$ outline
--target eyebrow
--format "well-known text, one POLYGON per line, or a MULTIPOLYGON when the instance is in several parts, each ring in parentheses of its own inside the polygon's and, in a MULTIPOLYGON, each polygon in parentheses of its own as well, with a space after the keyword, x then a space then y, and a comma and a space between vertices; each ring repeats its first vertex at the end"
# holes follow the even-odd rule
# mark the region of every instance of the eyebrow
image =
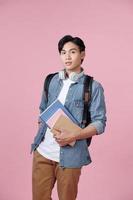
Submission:
MULTIPOLYGON (((76 48, 72 48, 68 51, 73 50, 78 50, 76 48)), ((63 51, 67 51, 64 49, 60 50, 63 51)))

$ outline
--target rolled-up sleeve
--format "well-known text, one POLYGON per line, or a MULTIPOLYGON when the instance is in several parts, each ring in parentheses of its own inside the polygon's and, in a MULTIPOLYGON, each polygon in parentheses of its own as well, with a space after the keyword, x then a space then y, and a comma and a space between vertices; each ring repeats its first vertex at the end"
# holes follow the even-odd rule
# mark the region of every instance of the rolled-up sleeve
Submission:
POLYGON ((92 91, 91 95, 92 94, 89 108, 91 117, 91 123, 89 123, 95 127, 97 131, 97 135, 102 134, 104 132, 106 124, 107 119, 106 114, 106 107, 105 103, 104 90, 101 84, 98 82, 94 80, 92 86, 92 91))

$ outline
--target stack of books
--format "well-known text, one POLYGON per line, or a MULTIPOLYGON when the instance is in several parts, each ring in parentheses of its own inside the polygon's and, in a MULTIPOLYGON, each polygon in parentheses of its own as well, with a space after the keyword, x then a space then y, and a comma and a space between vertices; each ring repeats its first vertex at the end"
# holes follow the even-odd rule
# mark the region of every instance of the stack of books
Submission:
MULTIPOLYGON (((73 116, 61 102, 57 99, 48 107, 47 107, 45 111, 40 114, 40 115, 41 120, 43 120, 51 130, 52 133, 55 133, 56 129, 57 130, 61 132, 62 129, 66 131, 67 132, 71 132, 75 134, 81 129, 77 124, 78 123, 76 119, 73 116)), ((75 142, 73 142, 68 145, 74 146, 75 142)))

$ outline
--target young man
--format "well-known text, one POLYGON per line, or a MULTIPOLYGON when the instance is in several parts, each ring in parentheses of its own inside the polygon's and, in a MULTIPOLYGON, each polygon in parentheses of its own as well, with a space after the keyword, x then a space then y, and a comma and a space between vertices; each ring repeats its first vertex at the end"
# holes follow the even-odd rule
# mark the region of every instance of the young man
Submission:
POLYGON ((40 105, 40 113, 44 111, 54 100, 59 99, 77 120, 80 124, 81 129, 76 135, 71 132, 66 131, 62 129, 61 135, 58 131, 54 136, 50 131, 46 124, 39 120, 39 129, 37 134, 32 145, 32 151, 34 151, 33 160, 32 180, 33 200, 51 200, 51 196, 52 190, 56 181, 57 181, 57 189, 59 200, 75 200, 77 195, 78 189, 78 184, 81 172, 82 167, 91 163, 91 159, 88 148, 87 144, 86 139, 99 134, 103 133, 105 128, 106 122, 106 110, 104 98, 103 88, 101 84, 94 80, 93 79, 92 86, 91 99, 89 103, 88 108, 90 112, 91 119, 91 123, 84 128, 81 123, 82 123, 83 107, 84 107, 83 96, 84 79, 85 77, 84 71, 81 65, 85 57, 85 46, 83 41, 78 37, 73 37, 69 35, 66 35, 59 41, 58 46, 59 53, 64 66, 64 69, 55 74, 50 82, 48 93, 48 101, 47 103, 45 91, 43 89, 42 97, 40 105), (76 141, 75 145, 72 148, 68 143, 76 141))

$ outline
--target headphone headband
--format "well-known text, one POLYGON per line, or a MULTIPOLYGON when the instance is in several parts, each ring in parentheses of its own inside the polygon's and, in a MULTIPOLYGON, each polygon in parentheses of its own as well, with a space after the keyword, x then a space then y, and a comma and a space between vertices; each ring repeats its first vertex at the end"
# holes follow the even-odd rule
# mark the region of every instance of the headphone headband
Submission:
MULTIPOLYGON (((81 77, 83 76, 84 72, 83 68, 81 68, 81 72, 80 73, 72 72, 69 74, 69 79, 75 82, 81 77)), ((62 69, 64 70, 59 71, 59 78, 63 80, 67 78, 68 76, 66 70, 67 69, 62 69)))

